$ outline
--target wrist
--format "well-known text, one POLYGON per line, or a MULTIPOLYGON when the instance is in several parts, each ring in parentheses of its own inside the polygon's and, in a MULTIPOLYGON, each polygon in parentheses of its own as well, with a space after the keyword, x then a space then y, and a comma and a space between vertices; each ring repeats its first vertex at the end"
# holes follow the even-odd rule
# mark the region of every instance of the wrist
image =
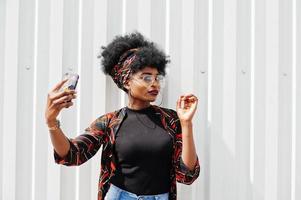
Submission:
POLYGON ((49 120, 46 120, 46 124, 49 126, 52 126, 56 124, 57 123, 57 119, 53 119, 49 120))
POLYGON ((181 126, 192 126, 193 125, 191 120, 180 120, 181 126))
POLYGON ((60 121, 56 119, 54 120, 48 121, 46 122, 48 126, 48 129, 51 130, 56 130, 60 128, 60 121))

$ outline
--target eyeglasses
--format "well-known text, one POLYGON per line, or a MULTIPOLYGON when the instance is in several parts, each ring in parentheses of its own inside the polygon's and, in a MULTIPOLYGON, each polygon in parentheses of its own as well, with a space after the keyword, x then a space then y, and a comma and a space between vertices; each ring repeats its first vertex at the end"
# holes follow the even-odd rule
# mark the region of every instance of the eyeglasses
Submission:
POLYGON ((154 83, 155 80, 160 86, 160 87, 164 87, 165 83, 165 78, 164 76, 159 74, 160 75, 153 76, 155 75, 142 75, 138 78, 141 80, 147 85, 149 86, 150 85, 154 83))

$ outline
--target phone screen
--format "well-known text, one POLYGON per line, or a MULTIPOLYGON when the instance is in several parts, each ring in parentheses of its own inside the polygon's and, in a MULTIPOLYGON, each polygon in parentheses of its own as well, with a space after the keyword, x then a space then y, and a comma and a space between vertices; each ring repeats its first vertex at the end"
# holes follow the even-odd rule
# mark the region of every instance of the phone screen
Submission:
POLYGON ((78 82, 79 76, 78 74, 72 73, 67 73, 64 75, 64 79, 68 78, 68 79, 64 84, 61 89, 62 91, 67 90, 75 90, 78 82))

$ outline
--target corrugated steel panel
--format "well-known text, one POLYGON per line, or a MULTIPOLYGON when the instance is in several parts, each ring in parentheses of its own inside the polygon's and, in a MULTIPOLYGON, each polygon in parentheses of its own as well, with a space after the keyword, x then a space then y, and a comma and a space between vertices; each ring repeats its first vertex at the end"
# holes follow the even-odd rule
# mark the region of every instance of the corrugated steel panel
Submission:
POLYGON ((0 94, 0 140, 2 149, 0 163, 0 199, 6 200, 21 199, 77 200, 86 199, 96 199, 98 178, 100 169, 100 151, 87 163, 80 167, 68 167, 56 165, 53 160, 53 151, 45 122, 44 116, 47 93, 61 78, 64 73, 70 71, 79 73, 78 98, 72 109, 62 111, 60 117, 63 129, 68 137, 73 137, 82 133, 92 120, 105 113, 119 108, 127 103, 126 95, 119 90, 110 78, 102 74, 97 56, 100 52, 100 46, 107 44, 115 35, 137 30, 155 42, 169 54, 172 61, 169 66, 167 84, 155 103, 175 109, 176 101, 179 95, 186 93, 195 93, 199 98, 198 110, 194 118, 194 137, 202 169, 199 179, 190 186, 178 184, 178 199, 235 200, 263 200, 288 199, 295 200, 301 198, 301 140, 300 136, 301 100, 301 2, 296 0, 172 0, 90 0, 86 1, 58 0, 0 0, 0 94))

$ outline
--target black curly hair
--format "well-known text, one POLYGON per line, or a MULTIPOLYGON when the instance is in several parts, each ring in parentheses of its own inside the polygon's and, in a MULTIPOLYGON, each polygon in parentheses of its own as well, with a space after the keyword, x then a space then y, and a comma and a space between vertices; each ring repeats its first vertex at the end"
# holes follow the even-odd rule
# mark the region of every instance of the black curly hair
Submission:
POLYGON ((101 47, 102 51, 99 58, 101 58, 102 70, 105 74, 111 76, 112 68, 120 61, 120 57, 126 52, 131 49, 138 48, 140 50, 134 53, 138 56, 138 59, 134 61, 131 65, 131 70, 133 74, 144 68, 148 66, 153 67, 157 69, 159 73, 165 76, 166 74, 166 64, 171 61, 169 59, 162 50, 160 50, 156 44, 148 40, 139 32, 135 31, 136 32, 129 33, 123 36, 121 35, 116 36, 106 47, 104 46, 101 47))

